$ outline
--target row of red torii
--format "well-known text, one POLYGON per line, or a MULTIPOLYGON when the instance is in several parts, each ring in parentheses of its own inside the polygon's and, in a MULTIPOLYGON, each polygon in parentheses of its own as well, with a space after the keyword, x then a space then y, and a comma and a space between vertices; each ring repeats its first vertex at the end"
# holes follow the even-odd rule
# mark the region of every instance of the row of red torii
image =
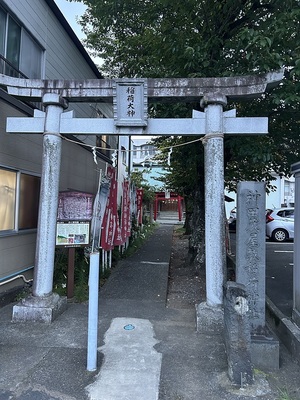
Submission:
POLYGON ((65 80, 36 80, 13 78, 0 74, 0 85, 11 95, 22 100, 41 101, 46 112, 35 110, 34 117, 7 118, 7 132, 27 134, 43 134, 43 160, 37 244, 32 297, 23 301, 24 313, 18 314, 23 321, 33 321, 38 319, 37 315, 44 309, 57 309, 60 300, 53 292, 53 282, 55 238, 61 152, 61 135, 67 134, 80 135, 172 135, 205 136, 203 141, 205 161, 205 219, 206 305, 213 310, 222 308, 223 300, 224 266, 225 259, 224 216, 224 169, 223 140, 224 134, 235 135, 239 134, 254 135, 268 133, 268 119, 259 117, 254 118, 236 117, 236 110, 222 111, 228 100, 238 101, 257 97, 278 84, 283 76, 283 72, 280 71, 253 76, 210 78, 131 79, 65 80), (184 102, 200 102, 204 112, 193 111, 192 118, 180 119, 171 119, 147 118, 148 102, 163 102, 161 101, 184 102), (70 102, 104 102, 113 104, 114 118, 99 119, 74 118, 73 111, 65 112, 70 102))

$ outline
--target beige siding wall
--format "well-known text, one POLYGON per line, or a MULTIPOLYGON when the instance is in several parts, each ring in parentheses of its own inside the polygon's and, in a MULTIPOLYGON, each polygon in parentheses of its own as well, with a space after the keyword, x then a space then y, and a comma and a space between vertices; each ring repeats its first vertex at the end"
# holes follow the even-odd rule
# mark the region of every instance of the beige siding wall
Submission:
POLYGON ((61 168, 60 190, 65 190, 70 189, 83 191, 91 193, 96 193, 98 187, 99 173, 100 169, 105 170, 105 163, 98 160, 98 164, 95 164, 91 153, 75 144, 70 144, 63 141, 63 146, 61 168))
MULTIPOLYGON (((31 233, 23 234, 16 234, 12 236, 7 236, 1 237, 0 243, 1 265, 1 273, 0 278, 3 279, 19 273, 33 266, 34 264, 35 249, 36 237, 36 232, 31 233)), ((32 274, 32 270, 24 273, 26 277, 32 274)), ((6 285, 0 286, 2 291, 7 289, 6 285)), ((14 282, 20 284, 20 281, 16 282, 14 282)))
POLYGON ((95 76, 93 72, 84 59, 79 51, 65 31, 45 1, 41 0, 3 0, 7 5, 16 15, 26 28, 41 45, 46 51, 45 79, 51 79, 94 78, 95 76))
POLYGON ((42 135, 32 135, 12 134, 6 133, 6 116, 17 117, 25 116, 23 114, 10 105, 2 101, 0 105, 0 165, 6 167, 10 167, 15 169, 19 169, 36 174, 41 174, 42 143, 42 135))
MULTIPOLYGON (((95 78, 93 71, 87 63, 78 49, 56 18, 44 0, 4 0, 4 2, 26 28, 36 39, 45 50, 44 79, 72 79, 95 78)), ((0 100, 0 166, 7 167, 35 174, 41 175, 42 149, 42 135, 6 134, 6 116, 22 116, 22 113, 12 106, 5 102, 0 100)), ((105 168, 105 162, 98 160, 98 166, 94 162, 92 153, 75 144, 63 140, 60 182, 60 190, 71 189, 95 193, 97 189, 99 176, 99 170, 105 168)), ((0 281, 8 277, 34 265, 36 238, 36 232, 26 232, 7 235, 0 234, 0 281)), ((70 104, 69 110, 74 109, 76 117, 93 117, 94 112, 89 104, 70 104)), ((0 293, 15 285, 19 285, 23 281, 18 280, 0 287, 0 293)), ((107 105, 103 112, 105 116, 111 116, 111 108, 107 105)), ((95 145, 95 136, 86 139, 91 145, 95 145)), ((26 272, 26 276, 30 275, 32 272, 26 272)))

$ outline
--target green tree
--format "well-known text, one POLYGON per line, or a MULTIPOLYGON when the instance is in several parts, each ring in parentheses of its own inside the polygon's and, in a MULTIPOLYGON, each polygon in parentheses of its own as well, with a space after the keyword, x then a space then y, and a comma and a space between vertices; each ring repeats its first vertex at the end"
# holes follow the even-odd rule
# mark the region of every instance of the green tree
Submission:
POLYGON ((132 170, 130 174, 130 178, 131 182, 133 182, 136 187, 136 188, 140 188, 143 189, 143 201, 146 203, 153 201, 155 194, 155 188, 149 185, 145 180, 143 176, 143 172, 138 170, 132 170))
MULTIPOLYGON (((102 72, 109 77, 205 77, 255 74, 285 67, 285 78, 279 87, 259 99, 247 103, 229 104, 229 108, 236 107, 240 116, 269 116, 269 135, 265 137, 225 137, 225 152, 226 184, 233 189, 237 181, 244 179, 271 181, 271 171, 288 173, 291 163, 299 159, 299 125, 300 85, 299 81, 300 69, 300 0, 151 0, 82 0, 87 6, 87 10, 81 21, 87 36, 87 44, 93 53, 104 58, 102 72)), ((200 144, 173 148, 171 174, 167 179, 173 190, 177 190, 187 198, 188 209, 195 216, 191 226, 200 226, 200 232, 194 229, 195 235, 202 236, 203 227, 201 213, 203 198, 203 150, 200 144), (183 179, 188 175, 189 179, 183 179)), ((164 117, 190 117, 192 108, 200 109, 199 104, 155 104, 150 106, 150 113, 155 116, 164 117)), ((158 138, 155 143, 164 148, 180 142, 187 142, 189 138, 158 138)), ((167 150, 163 154, 167 158, 167 150)))

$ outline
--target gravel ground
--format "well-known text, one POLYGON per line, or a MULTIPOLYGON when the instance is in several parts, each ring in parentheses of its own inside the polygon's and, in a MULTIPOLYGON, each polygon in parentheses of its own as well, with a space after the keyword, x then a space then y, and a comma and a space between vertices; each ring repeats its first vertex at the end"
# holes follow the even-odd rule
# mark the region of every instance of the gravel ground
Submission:
POLYGON ((194 308, 195 304, 205 301, 205 275, 204 271, 200 271, 190 264, 189 259, 188 240, 188 235, 183 235, 183 229, 176 227, 173 234, 173 240, 169 274, 168 300, 168 307, 173 308, 185 309, 186 308, 194 308))
MULTIPOLYGON (((189 261, 188 240, 188 236, 183 234, 183 228, 175 227, 174 231, 169 273, 169 282, 167 302, 169 308, 182 309, 187 309, 194 308, 196 304, 205 301, 205 271, 200 270, 191 265, 189 261)), ((272 391, 275 395, 271 400, 300 400, 300 367, 298 363, 294 361, 290 354, 284 346, 280 343, 280 369, 264 375, 272 391)), ((249 396, 256 399, 261 397, 249 396)), ((270 397, 262 397, 263 399, 270 397)))

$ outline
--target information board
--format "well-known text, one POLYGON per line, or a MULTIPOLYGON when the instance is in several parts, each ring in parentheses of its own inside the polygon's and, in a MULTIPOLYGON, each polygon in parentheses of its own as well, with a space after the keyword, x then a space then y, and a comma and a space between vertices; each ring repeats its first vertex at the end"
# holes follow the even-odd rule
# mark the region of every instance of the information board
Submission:
POLYGON ((62 221, 73 221, 77 220, 86 221, 92 219, 93 209, 93 205, 94 195, 89 193, 70 191, 60 192, 58 202, 58 211, 57 220, 62 221))
POLYGON ((77 247, 86 246, 90 244, 90 221, 57 221, 56 238, 56 246, 73 247, 77 247))

